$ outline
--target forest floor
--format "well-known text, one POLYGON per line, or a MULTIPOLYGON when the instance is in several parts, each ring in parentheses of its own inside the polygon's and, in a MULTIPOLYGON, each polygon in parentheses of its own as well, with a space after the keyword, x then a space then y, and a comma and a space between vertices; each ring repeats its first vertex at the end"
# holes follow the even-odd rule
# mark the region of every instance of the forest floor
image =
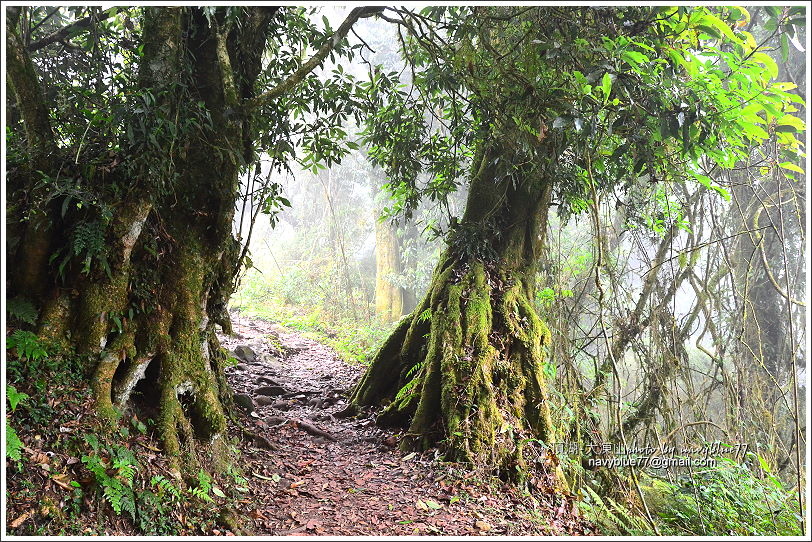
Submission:
POLYGON ((241 439, 241 466, 250 486, 238 514, 254 523, 243 530, 256 535, 525 535, 589 534, 593 530, 581 519, 571 502, 551 495, 531 497, 493 479, 472 473, 460 466, 436 460, 434 452, 404 454, 397 447, 398 434, 377 427, 372 417, 341 418, 334 416, 346 407, 345 394, 364 369, 346 363, 330 348, 270 322, 233 315, 234 335, 221 337, 222 343, 240 363, 225 370, 235 392, 248 408, 247 396, 251 398, 251 411, 245 410, 231 430, 241 439))

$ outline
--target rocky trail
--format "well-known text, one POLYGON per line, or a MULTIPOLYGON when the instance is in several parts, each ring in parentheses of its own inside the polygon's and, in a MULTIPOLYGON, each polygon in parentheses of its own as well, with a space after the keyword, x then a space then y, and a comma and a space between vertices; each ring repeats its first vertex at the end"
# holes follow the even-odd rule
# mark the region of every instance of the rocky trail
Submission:
POLYGON ((240 362, 226 371, 241 410, 240 427, 231 427, 241 440, 241 463, 250 489, 237 512, 253 534, 284 535, 361 535, 584 534, 584 526, 567 504, 558 506, 521 495, 514 489, 479 480, 459 467, 436 461, 433 452, 404 454, 397 449, 397 434, 377 427, 372 417, 340 418, 334 416, 346 407, 345 393, 357 379, 364 368, 346 364, 330 348, 277 325, 233 315, 235 335, 221 337, 222 343, 240 362))

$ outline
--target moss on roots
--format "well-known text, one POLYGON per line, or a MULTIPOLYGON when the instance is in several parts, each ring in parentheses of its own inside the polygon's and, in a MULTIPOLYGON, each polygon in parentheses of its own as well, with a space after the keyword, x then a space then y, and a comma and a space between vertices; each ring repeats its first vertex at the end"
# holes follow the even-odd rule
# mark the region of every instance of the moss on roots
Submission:
POLYGON ((552 443, 556 436, 551 418, 544 372, 546 346, 550 340, 549 330, 535 313, 520 275, 488 269, 481 261, 469 265, 441 266, 420 311, 430 310, 431 320, 420 319, 418 311, 403 321, 380 351, 352 396, 355 405, 376 404, 387 405, 379 417, 379 423, 408 427, 402 446, 411 449, 421 449, 440 444, 449 459, 465 462, 520 481, 528 466, 522 450, 530 438, 552 443))

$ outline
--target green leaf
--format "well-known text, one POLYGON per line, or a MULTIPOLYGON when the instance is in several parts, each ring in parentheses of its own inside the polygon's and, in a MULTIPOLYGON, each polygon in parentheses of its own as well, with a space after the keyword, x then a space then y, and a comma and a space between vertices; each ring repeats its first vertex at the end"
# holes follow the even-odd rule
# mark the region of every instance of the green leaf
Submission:
POLYGON ((767 69, 770 74, 771 78, 775 78, 778 76, 779 70, 777 63, 767 54, 763 52, 757 52, 752 54, 751 60, 758 62, 764 65, 767 69))
POLYGON ((438 510, 442 508, 442 505, 432 500, 428 499, 424 501, 427 507, 433 510, 438 510))
POLYGON ((6 396, 9 403, 12 411, 16 410, 18 404, 23 401, 29 397, 28 395, 24 393, 18 392, 14 386, 10 385, 6 385, 6 396))
POLYGON ((713 28, 733 42, 737 44, 742 44, 741 40, 737 37, 735 35, 729 26, 723 21, 714 15, 707 13, 701 18, 701 24, 697 26, 703 30, 706 28, 713 28))
POLYGON ((776 121, 777 125, 782 126, 790 126, 794 128, 799 132, 803 131, 806 127, 805 122, 801 119, 797 117, 790 115, 785 115, 776 121))
POLYGON ((634 51, 627 51, 629 50, 623 52, 621 56, 623 60, 636 67, 640 64, 649 62, 650 60, 647 56, 641 53, 634 51))
POLYGON ((612 84, 612 76, 608 72, 603 75, 601 86, 604 94, 604 104, 607 103, 611 92, 612 84))
POLYGON ((221 498, 226 498, 226 496, 224 492, 218 487, 214 485, 211 489, 213 494, 221 498))
POLYGON ((803 169, 797 165, 791 162, 783 162, 779 164, 780 167, 803 174, 805 173, 803 169))

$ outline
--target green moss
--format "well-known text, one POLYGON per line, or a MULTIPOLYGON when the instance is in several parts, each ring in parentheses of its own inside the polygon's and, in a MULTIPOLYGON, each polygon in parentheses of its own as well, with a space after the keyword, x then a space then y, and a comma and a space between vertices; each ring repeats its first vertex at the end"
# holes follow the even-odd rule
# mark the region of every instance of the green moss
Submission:
POLYGON ((102 350, 104 341, 109 331, 109 316, 111 312, 121 312, 126 304, 127 297, 128 273, 116 273, 111 280, 92 281, 85 290, 80 301, 78 316, 78 332, 77 351, 81 354, 97 354, 102 350))

